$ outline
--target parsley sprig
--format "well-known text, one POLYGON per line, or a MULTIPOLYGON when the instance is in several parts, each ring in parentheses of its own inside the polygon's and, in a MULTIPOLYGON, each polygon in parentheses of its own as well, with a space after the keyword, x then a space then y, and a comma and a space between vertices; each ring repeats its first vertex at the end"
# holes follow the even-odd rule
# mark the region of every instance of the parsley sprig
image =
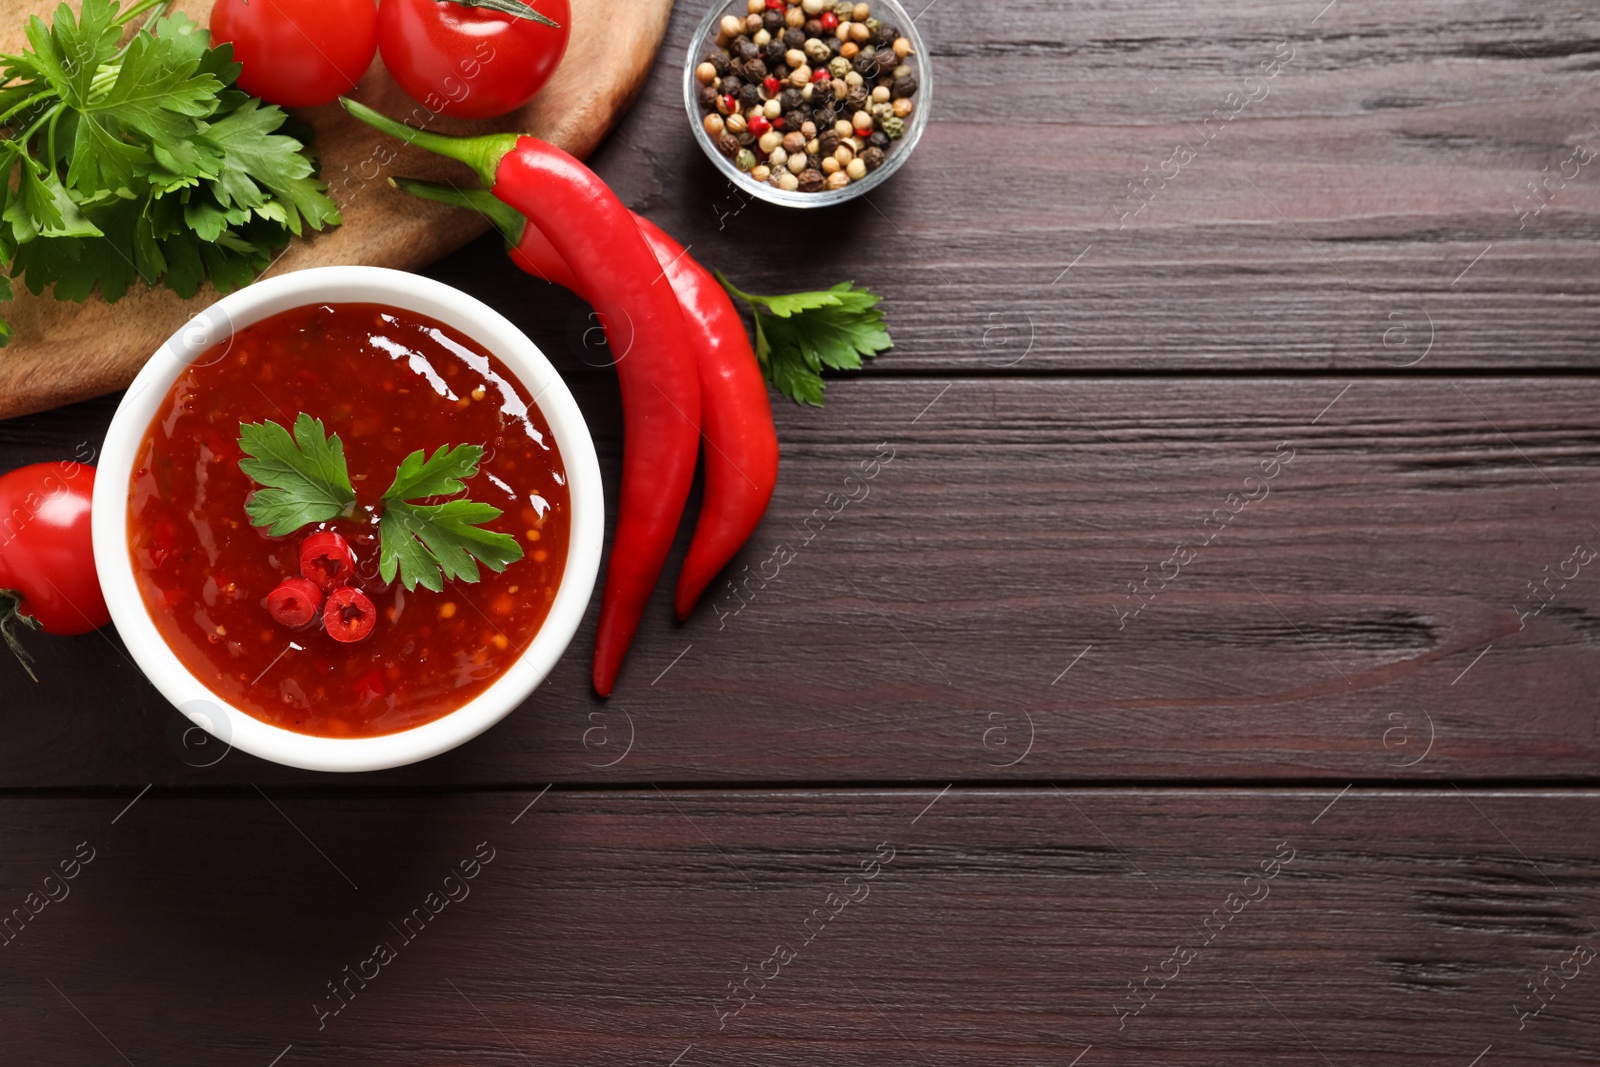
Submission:
POLYGON ((822 369, 859 370, 864 360, 891 348, 893 343, 877 306, 883 298, 848 281, 825 291, 769 296, 747 294, 736 287, 717 271, 716 278, 731 295, 746 302, 754 314, 756 354, 767 377, 780 392, 797 402, 822 407, 824 388, 822 369))
MULTIPOLYGON (((523 556, 523 549, 513 536, 480 528, 503 513, 491 505, 462 498, 429 505, 422 501, 466 492, 465 480, 476 476, 484 451, 479 445, 440 446, 430 458, 421 449, 405 457, 378 505, 380 537, 379 572, 385 583, 398 578, 409 592, 418 586, 442 592, 445 579, 474 583, 480 580, 479 563, 498 573, 523 556)), ((339 436, 328 436, 321 421, 301 412, 292 433, 273 421, 241 424, 239 443, 248 458, 240 460, 240 469, 261 486, 245 505, 252 523, 273 536, 285 536, 309 524, 353 515, 357 503, 339 436)))
MULTIPOLYGON (((21 277, 35 295, 52 286, 55 297, 82 302, 95 290, 114 303, 138 280, 191 297, 207 278, 223 292, 248 284, 294 234, 340 223, 340 212, 313 175, 313 163, 300 141, 280 131, 289 117, 280 109, 231 87, 240 70, 228 44, 211 47, 209 33, 180 13, 153 15, 122 43, 126 28, 136 17, 167 6, 167 0, 139 0, 124 12, 114 0, 83 0, 80 12, 58 5, 50 22, 32 15, 26 28, 28 47, 18 55, 0 55, 0 256, 11 277, 0 276, 0 301, 12 298, 11 278, 21 277)), ((0 345, 9 339, 10 328, 0 321, 0 345)))

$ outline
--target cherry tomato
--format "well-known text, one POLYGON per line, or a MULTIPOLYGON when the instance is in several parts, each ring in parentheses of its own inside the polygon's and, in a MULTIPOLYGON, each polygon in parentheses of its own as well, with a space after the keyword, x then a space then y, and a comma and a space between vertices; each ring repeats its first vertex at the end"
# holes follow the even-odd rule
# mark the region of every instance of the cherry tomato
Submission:
POLYGON ((78 635, 103 627, 111 619, 97 577, 91 538, 91 504, 95 474, 94 467, 67 461, 27 466, 0 476, 0 631, 20 657, 22 653, 12 634, 12 623, 19 621, 57 635, 78 635))
POLYGON ((334 590, 329 596, 323 611, 324 624, 328 634, 336 640, 345 643, 359 642, 369 636, 375 627, 378 616, 371 600, 358 590, 343 587, 334 590))
POLYGON ((309 536, 302 545, 300 557, 301 574, 322 589, 328 589, 347 583, 353 575, 355 567, 354 553, 345 538, 335 532, 325 531, 309 536))
POLYGON ((267 610, 274 620, 285 626, 298 629, 307 625, 315 619, 322 604, 322 590, 308 578, 291 578, 283 580, 267 597, 267 610))
POLYGON ((431 111, 468 118, 494 117, 513 111, 531 99, 552 76, 566 49, 571 18, 569 0, 529 0, 536 11, 558 23, 560 28, 482 7, 471 7, 448 0, 381 0, 378 11, 378 45, 384 64, 395 81, 412 98, 431 111))
POLYGON ((370 65, 377 48, 377 12, 374 0, 218 0, 211 12, 209 24, 215 43, 231 42, 242 69, 237 81, 238 87, 269 102, 289 107, 309 107, 328 103, 351 90, 370 65))

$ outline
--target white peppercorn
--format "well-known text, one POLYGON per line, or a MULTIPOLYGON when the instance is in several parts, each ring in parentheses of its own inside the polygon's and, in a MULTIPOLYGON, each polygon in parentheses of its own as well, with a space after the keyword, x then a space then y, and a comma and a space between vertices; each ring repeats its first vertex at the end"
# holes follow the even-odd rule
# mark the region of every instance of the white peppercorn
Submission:
POLYGON ((848 176, 853 180, 859 181, 867 175, 868 171, 865 162, 859 158, 854 158, 846 166, 845 170, 848 176))
POLYGON ((808 162, 807 155, 803 153, 796 153, 789 156, 786 162, 786 166, 788 171, 794 174, 798 174, 807 168, 808 162))
POLYGON ((703 123, 703 127, 708 135, 715 138, 722 134, 725 128, 725 123, 722 117, 718 114, 713 113, 705 116, 703 123))
POLYGON ((806 15, 813 17, 820 15, 827 7, 826 0, 802 0, 801 7, 806 15))
POLYGON ((755 45, 763 48, 769 44, 772 40, 772 34, 764 28, 753 35, 752 40, 755 45))
POLYGON ((744 26, 743 20, 735 16, 729 15, 721 19, 720 28, 723 33, 730 37, 735 36, 743 32, 744 26))
POLYGON ((908 38, 900 37, 895 40, 892 47, 894 54, 898 57, 903 58, 909 55, 913 52, 913 47, 911 42, 908 38))
POLYGON ((910 116, 914 109, 914 102, 909 98, 903 97, 894 101, 892 106, 895 116, 903 119, 910 116))
POLYGON ((778 176, 778 187, 786 191, 797 191, 799 187, 798 179, 795 174, 785 171, 778 176))
POLYGON ((849 185, 851 180, 848 174, 842 170, 837 170, 830 173, 827 179, 826 184, 827 188, 831 190, 841 189, 849 185))
POLYGON ((698 82, 702 85, 711 85, 718 77, 716 68, 711 62, 703 62, 696 69, 696 77, 698 82))
POLYGON ((771 166, 776 169, 782 169, 786 166, 790 157, 786 149, 780 146, 771 151, 768 161, 771 166))
POLYGON ((782 113, 782 108, 778 100, 774 99, 768 99, 762 106, 762 114, 770 120, 779 118, 782 113))
POLYGON ((768 181, 771 175, 771 170, 767 165, 759 164, 753 167, 750 173, 753 179, 758 182, 764 182, 768 181))
POLYGON ((841 170, 841 165, 838 159, 833 156, 827 156, 822 159, 820 165, 823 172, 827 174, 832 174, 841 170))
POLYGON ((891 92, 888 86, 878 86, 873 89, 870 99, 874 103, 889 103, 891 99, 891 92))

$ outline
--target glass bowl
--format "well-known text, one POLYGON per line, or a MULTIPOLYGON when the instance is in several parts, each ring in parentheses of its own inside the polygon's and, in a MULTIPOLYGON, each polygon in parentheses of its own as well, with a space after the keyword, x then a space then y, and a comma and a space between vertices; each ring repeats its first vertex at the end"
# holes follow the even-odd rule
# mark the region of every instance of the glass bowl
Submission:
POLYGON ((693 34, 687 54, 683 79, 685 105, 693 136, 714 167, 737 189, 763 201, 794 208, 816 208, 834 205, 865 195, 889 179, 906 162, 918 144, 931 112, 932 74, 927 50, 913 18, 897 0, 871 0, 874 16, 893 23, 912 42, 915 72, 919 83, 915 107, 902 138, 892 146, 883 165, 860 180, 840 189, 828 189, 818 192, 787 191, 753 179, 719 151, 703 127, 695 71, 709 49, 715 47, 721 18, 726 14, 746 15, 746 5, 738 0, 723 0, 712 7, 693 34))

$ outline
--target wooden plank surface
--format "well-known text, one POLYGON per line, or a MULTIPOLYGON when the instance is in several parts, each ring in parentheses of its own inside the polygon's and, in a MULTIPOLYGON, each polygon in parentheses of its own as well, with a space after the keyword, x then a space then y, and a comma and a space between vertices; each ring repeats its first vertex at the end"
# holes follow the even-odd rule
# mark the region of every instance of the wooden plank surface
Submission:
MULTIPOLYGON (((1405 379, 916 380, 838 383, 824 414, 780 406, 784 467, 771 512, 731 573, 778 576, 719 588, 687 626, 672 624, 666 586, 657 594, 614 699, 599 702, 586 683, 596 606, 558 671, 523 709, 464 749, 379 779, 415 783, 1036 779, 1529 776, 1595 781, 1600 559, 1580 567, 1574 546, 1600 543, 1600 449, 1594 417, 1600 390, 1591 378, 1405 379)), ((104 635, 63 642, 32 640, 46 684, 13 687, 10 744, 0 748, 0 781, 25 785, 196 782, 167 728, 181 722, 104 635)), ((96 443, 104 404, 0 425, 0 444, 20 461, 96 443)), ((578 393, 598 438, 609 485, 619 462, 614 386, 588 383, 578 393)), ((206 782, 318 780, 237 754, 202 772, 206 782)))
POLYGON ((1133 1065, 1350 1064, 1464 1067, 1489 1049, 1484 1065, 1590 1064, 1600 1040, 1599 960, 1566 962, 1600 946, 1600 866, 1591 847, 1600 801, 1595 793, 1327 790, 1304 791, 977 790, 516 792, 419 798, 254 792, 208 799, 152 794, 8 801, 0 831, 5 906, 18 905, 84 843, 94 856, 5 946, 0 1035, 11 1057, 33 1064, 263 1064, 563 1064, 652 1065, 916 1063, 1133 1065), (1138 1014, 1128 984, 1160 973, 1138 1014), (760 972, 734 1008, 728 987, 760 972), (1527 982, 1550 984, 1540 1014, 1527 982))
MULTIPOLYGON (((936 110, 914 160, 868 200, 825 214, 784 212, 736 196, 683 134, 677 70, 658 68, 624 132, 601 156, 607 174, 662 226, 696 243, 695 253, 758 292, 781 292, 852 277, 887 294, 898 349, 872 373, 1194 370, 1595 367, 1600 330, 1600 161, 1567 163, 1581 146, 1600 151, 1600 10, 1586 0, 1424 0, 1416 3, 1121 0, 1024 0, 1001 7, 943 1, 918 19, 932 53, 936 110), (1182 143, 1196 154, 1125 223, 1129 184, 1160 173, 1182 143), (1296 51, 1272 79, 1257 81, 1284 41, 1296 51)), ((456 269, 510 300, 519 282, 462 261, 456 269)), ((691 21, 679 15, 664 52, 686 43, 691 21)))
MULTIPOLYGON (((616 699, 598 703, 585 684, 592 618, 544 691, 482 739, 414 768, 337 780, 274 767, 196 741, 104 637, 35 644, 50 687, 0 687, 0 889, 15 908, 86 840, 97 856, 0 954, 0 1046, 26 1063, 489 1064, 1316 1064, 1449 1067, 1591 1063, 1600 1042, 1593 948, 1600 948, 1594 565, 1527 597, 1597 531, 1597 159, 1531 215, 1525 185, 1599 140, 1600 11, 1580 0, 1298 4, 1020 0, 1004 7, 940 2, 918 17, 934 53, 936 113, 918 157, 869 201, 822 214, 784 214, 734 197, 684 135, 675 57, 700 10, 678 9, 640 104, 591 160, 628 201, 755 292, 815 288, 849 276, 884 293, 898 346, 856 380, 834 380, 824 412, 777 407, 785 461, 772 512, 733 573, 811 535, 775 581, 676 627, 657 598, 616 699), (483 841, 496 856, 413 942, 397 926, 483 841), (1205 139, 1195 158, 1124 222, 1117 200, 1184 139, 1205 139), (1231 517, 1135 616, 1126 588, 1200 540, 1215 509, 1231 517), (1235 118, 1203 125, 1285 41, 1295 56, 1235 118), (326 984, 364 967, 379 939, 399 949, 336 1017, 326 984), (882 844, 895 850, 855 905, 828 902, 850 891, 882 844), (727 985, 780 966, 735 1015, 727 985)), ((487 237, 429 268, 513 317, 572 379, 614 485, 621 428, 604 356, 583 349, 588 309, 511 271, 487 237)), ((111 401, 0 423, 0 469, 99 445, 111 401)))
MULTIPOLYGON (((344 225, 291 243, 268 271, 275 274, 319 265, 360 263, 406 269, 419 268, 489 229, 487 219, 417 202, 387 187, 388 177, 402 175, 464 181, 461 166, 379 135, 332 103, 297 113, 313 127, 321 176, 343 216, 344 225)), ((351 95, 378 110, 440 133, 462 135, 504 130, 529 131, 581 157, 588 155, 632 101, 651 67, 671 12, 671 0, 584 0, 573 5, 568 52, 547 86, 528 105, 501 119, 466 121, 439 115, 406 96, 376 60, 351 95)), ((0 419, 124 388, 157 347, 218 296, 208 284, 190 301, 166 289, 137 286, 115 306, 94 297, 82 305, 31 295, 19 281, 15 300, 0 307, 16 334, 0 356, 0 419)), ((23 48, 25 17, 51 9, 39 0, 0 0, 0 43, 8 53, 23 48)), ((490 51, 470 77, 464 75, 459 92, 471 96, 474 79, 513 59, 490 51)), ((177 6, 204 26, 212 0, 190 0, 177 6)))

